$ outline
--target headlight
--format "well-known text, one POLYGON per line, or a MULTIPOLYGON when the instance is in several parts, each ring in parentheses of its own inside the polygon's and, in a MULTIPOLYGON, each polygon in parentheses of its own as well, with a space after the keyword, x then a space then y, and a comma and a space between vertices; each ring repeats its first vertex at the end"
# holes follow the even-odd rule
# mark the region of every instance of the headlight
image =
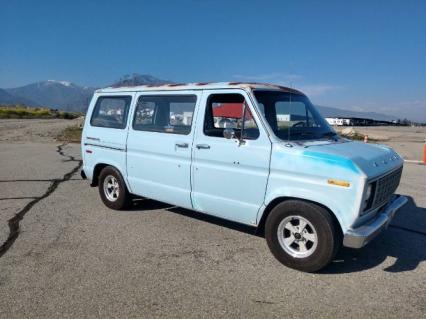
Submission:
POLYGON ((366 194, 365 197, 366 201, 368 201, 368 198, 369 200, 372 193, 372 184, 369 184, 367 188, 366 194))
POLYGON ((375 183, 370 183, 367 187, 365 194, 363 203, 362 208, 362 210, 361 214, 363 214, 370 209, 373 203, 374 195, 375 183))

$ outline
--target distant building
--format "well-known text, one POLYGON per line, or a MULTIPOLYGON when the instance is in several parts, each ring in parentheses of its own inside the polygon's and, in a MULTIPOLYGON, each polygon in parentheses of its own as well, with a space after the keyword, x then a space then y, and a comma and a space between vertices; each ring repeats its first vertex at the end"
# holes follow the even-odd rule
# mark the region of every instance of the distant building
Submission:
POLYGON ((347 118, 333 118, 327 117, 326 119, 329 124, 335 126, 349 126, 353 125, 351 119, 347 118))
POLYGON ((394 121, 391 122, 387 121, 382 121, 365 118, 350 117, 350 118, 337 117, 331 118, 333 117, 326 117, 327 122, 331 125, 336 126, 374 126, 395 125, 400 125, 394 121))
POLYGON ((193 112, 183 112, 183 119, 182 121, 184 125, 191 125, 192 121, 193 112))

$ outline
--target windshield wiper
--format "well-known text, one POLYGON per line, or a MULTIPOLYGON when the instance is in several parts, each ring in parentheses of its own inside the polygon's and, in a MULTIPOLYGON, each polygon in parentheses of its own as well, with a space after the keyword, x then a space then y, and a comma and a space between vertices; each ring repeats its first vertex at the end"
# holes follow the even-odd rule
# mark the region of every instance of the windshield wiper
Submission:
POLYGON ((306 131, 293 132, 295 131, 291 132, 290 131, 290 136, 293 138, 311 139, 315 136, 315 134, 314 132, 306 131))
POLYGON ((323 133, 321 137, 328 137, 334 140, 337 140, 337 134, 334 132, 330 132, 332 131, 324 133, 323 133))
POLYGON ((323 132, 322 137, 334 136, 338 135, 334 132, 330 132, 332 131, 324 133, 323 132))
POLYGON ((314 133, 309 131, 293 132, 295 131, 291 132, 290 131, 290 135, 301 136, 310 136, 314 135, 314 133))

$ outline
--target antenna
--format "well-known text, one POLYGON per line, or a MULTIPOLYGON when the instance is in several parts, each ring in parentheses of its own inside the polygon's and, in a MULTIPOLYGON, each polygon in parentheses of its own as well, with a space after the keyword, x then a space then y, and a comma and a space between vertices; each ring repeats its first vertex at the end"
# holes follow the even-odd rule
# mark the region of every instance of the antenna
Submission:
MULTIPOLYGON (((291 97, 292 99, 292 93, 290 89, 289 96, 289 118, 288 120, 290 125, 291 120, 291 116, 292 104, 291 97)), ((288 143, 290 140, 290 134, 291 126, 289 126, 288 129, 288 143)))

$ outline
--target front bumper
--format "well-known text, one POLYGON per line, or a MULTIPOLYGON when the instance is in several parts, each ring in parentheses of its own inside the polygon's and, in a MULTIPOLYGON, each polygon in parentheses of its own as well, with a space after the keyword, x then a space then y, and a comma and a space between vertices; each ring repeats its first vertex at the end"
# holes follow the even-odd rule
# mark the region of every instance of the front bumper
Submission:
POLYGON ((355 229, 348 230, 344 237, 343 244, 344 246, 352 248, 361 248, 373 239, 378 235, 385 229, 387 228, 397 211, 403 206, 407 203, 407 197, 399 195, 394 195, 390 201, 380 213, 371 221, 355 229))

